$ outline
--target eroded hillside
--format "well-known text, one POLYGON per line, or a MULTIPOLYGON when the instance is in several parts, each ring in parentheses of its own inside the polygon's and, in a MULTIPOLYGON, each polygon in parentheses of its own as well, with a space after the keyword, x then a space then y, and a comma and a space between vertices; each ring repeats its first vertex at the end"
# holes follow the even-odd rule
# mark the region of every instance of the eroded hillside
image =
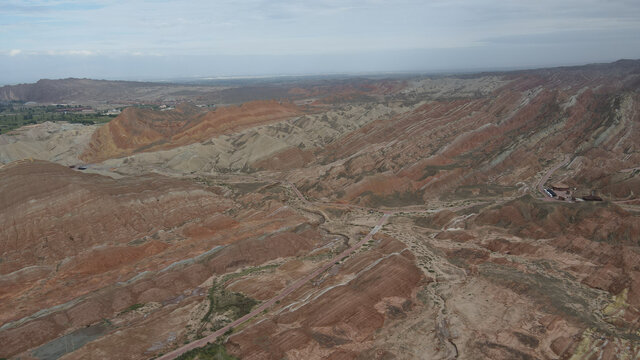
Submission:
POLYGON ((0 356, 43 359, 128 358, 172 359, 189 350, 194 358, 207 353, 241 359, 615 359, 640 357, 640 142, 640 61, 622 61, 610 64, 452 77, 418 77, 400 80, 339 82, 285 87, 296 102, 260 101, 208 111, 186 103, 169 112, 129 108, 111 123, 96 129, 43 124, 0 136, 0 154, 5 165, 0 169, 0 345, 0 356), (53 146, 61 152, 53 156, 45 150, 53 146))
POLYGON ((284 104, 274 101, 249 102, 239 106, 232 106, 208 111, 204 111, 197 107, 188 103, 182 104, 172 110, 164 111, 157 111, 132 107, 127 109, 120 115, 106 125, 96 130, 85 152, 81 155, 81 159, 90 162, 99 162, 110 158, 123 157, 134 153, 173 148, 180 146, 203 141, 218 136, 239 131, 243 129, 274 122, 298 115, 302 112, 292 104, 284 104))

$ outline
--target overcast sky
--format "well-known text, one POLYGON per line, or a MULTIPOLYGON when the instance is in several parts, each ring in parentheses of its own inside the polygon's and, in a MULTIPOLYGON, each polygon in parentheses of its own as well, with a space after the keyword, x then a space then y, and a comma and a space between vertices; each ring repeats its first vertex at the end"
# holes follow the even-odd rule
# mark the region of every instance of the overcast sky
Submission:
POLYGON ((426 72, 515 68, 611 61, 623 58, 640 58, 640 0, 537 0, 533 1, 483 0, 424 0, 420 1, 348 0, 291 1, 287 0, 184 0, 180 1, 138 0, 109 1, 17 0, 0 0, 0 83, 30 82, 42 78, 81 77, 119 79, 170 79, 175 77, 342 73, 415 71, 426 72))

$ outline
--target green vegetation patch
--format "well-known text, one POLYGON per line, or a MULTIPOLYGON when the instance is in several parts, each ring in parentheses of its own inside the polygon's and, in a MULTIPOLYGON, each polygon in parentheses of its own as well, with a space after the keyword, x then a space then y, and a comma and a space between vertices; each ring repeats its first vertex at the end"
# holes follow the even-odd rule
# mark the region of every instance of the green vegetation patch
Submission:
POLYGON ((145 306, 145 304, 143 303, 137 303, 132 305, 120 312, 120 315, 125 314, 129 312, 134 311, 145 306))
MULTIPOLYGON (((223 314, 227 315, 229 321, 235 320, 249 313, 249 312, 260 302, 241 293, 233 292, 226 290, 221 284, 217 283, 210 288, 208 296, 209 302, 209 308, 202 320, 203 323, 209 323, 213 314, 223 314)), ((212 326, 212 330, 217 330, 225 326, 228 321, 216 321, 212 326)))
POLYGON ((236 272, 224 275, 221 280, 220 283, 224 284, 230 280, 245 276, 254 273, 264 271, 270 271, 274 270, 280 266, 280 264, 271 264, 269 265, 260 266, 254 267, 249 267, 244 269, 239 272, 236 272))
POLYGON ((312 255, 308 255, 301 258, 300 259, 300 260, 307 261, 311 261, 315 262, 324 260, 332 258, 335 254, 335 253, 331 251, 321 253, 312 255))
POLYGON ((208 344, 204 347, 191 350, 183 354, 176 358, 178 360, 237 360, 237 358, 227 354, 226 349, 224 345, 216 342, 208 344))
POLYGON ((260 302, 241 293, 232 292, 225 289, 225 284, 230 280, 246 276, 253 273, 264 271, 272 271, 281 265, 279 263, 255 267, 250 267, 238 272, 227 274, 213 284, 208 293, 209 307, 207 312, 200 321, 202 325, 198 331, 198 335, 206 324, 211 323, 211 319, 214 314, 225 315, 226 319, 217 321, 211 324, 211 330, 215 331, 223 327, 228 323, 237 319, 249 313, 260 302))
POLYGON ((88 108, 83 108, 79 106, 65 106, 59 105, 37 106, 25 106, 20 103, 0 104, 0 134, 3 134, 26 125, 30 125, 42 123, 47 121, 56 122, 61 121, 86 125, 101 124, 106 123, 113 119, 117 115, 106 115, 98 112, 92 113, 86 113, 81 110, 92 111, 88 108))

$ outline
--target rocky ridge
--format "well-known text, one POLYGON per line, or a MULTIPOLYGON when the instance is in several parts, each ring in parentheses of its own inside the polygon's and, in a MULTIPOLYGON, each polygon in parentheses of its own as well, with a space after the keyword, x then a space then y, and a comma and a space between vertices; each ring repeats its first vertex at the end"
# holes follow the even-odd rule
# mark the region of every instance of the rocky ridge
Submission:
MULTIPOLYGON (((426 357, 436 359, 636 358, 640 352, 639 310, 640 272, 638 188, 640 153, 638 149, 640 62, 624 61, 611 64, 439 78, 416 78, 398 82, 342 85, 331 98, 302 85, 294 94, 309 97, 311 112, 244 122, 230 114, 227 122, 205 122, 199 108, 183 106, 168 114, 133 109, 113 127, 140 138, 118 140, 116 130, 103 133, 104 146, 94 141, 87 147, 73 146, 67 154, 122 156, 91 164, 86 171, 111 175, 88 174, 52 163, 26 160, 0 167, 2 242, 2 294, 1 355, 42 358, 54 353, 66 358, 108 357, 151 358, 217 331, 258 303, 268 301, 306 275, 330 261, 330 268, 222 337, 220 346, 237 358, 397 359, 426 357), (562 182, 578 198, 595 193, 604 201, 551 200, 540 189, 562 182), (374 229, 384 211, 389 220, 370 241, 345 258, 335 257, 374 229), (90 337, 69 351, 64 344, 90 337)), ((7 154, 8 160, 28 154, 7 154)))

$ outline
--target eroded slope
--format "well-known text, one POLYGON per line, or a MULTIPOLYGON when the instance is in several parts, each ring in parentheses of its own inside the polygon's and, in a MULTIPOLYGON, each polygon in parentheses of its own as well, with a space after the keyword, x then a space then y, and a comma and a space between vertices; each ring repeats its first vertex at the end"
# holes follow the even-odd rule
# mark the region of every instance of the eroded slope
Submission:
POLYGON ((116 118, 95 132, 85 152, 81 155, 82 159, 88 162, 99 162, 111 158, 127 156, 139 152, 174 148, 180 146, 203 141, 213 137, 238 131, 247 128, 281 120, 295 116, 302 112, 294 105, 272 101, 258 101, 236 106, 225 107, 206 112, 193 105, 183 104, 172 110, 164 111, 157 111, 132 107, 127 109, 116 118))

